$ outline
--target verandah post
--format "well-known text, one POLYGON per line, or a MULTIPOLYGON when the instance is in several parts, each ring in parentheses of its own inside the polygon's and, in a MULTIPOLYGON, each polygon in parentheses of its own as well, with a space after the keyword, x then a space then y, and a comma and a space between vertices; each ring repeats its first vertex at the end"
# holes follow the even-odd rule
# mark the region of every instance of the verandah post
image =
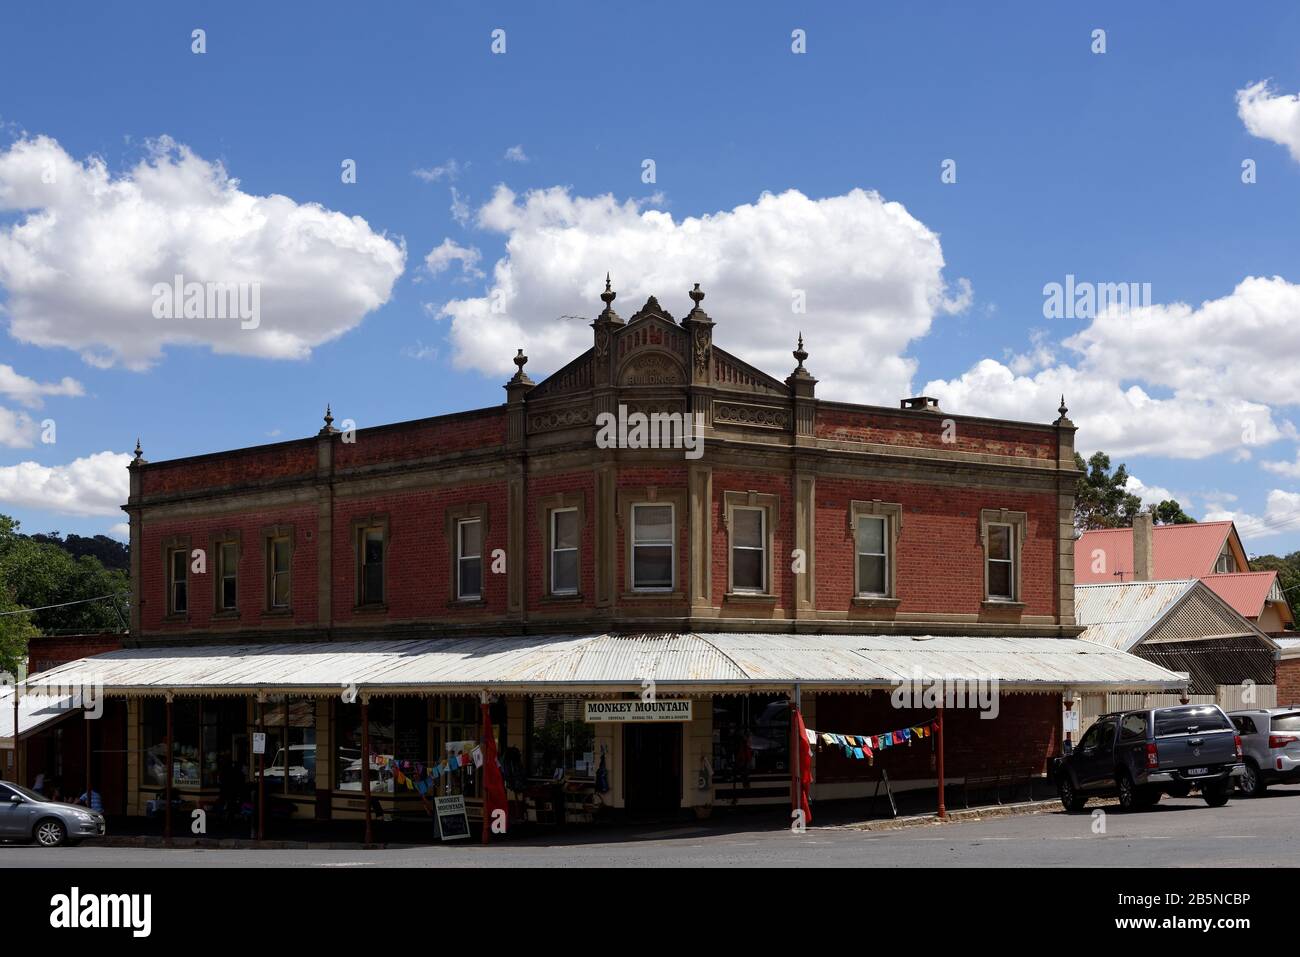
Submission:
POLYGON ((368 702, 368 696, 364 694, 361 698, 360 712, 362 728, 362 754, 361 758, 362 790, 365 826, 364 831, 364 844, 373 844, 371 805, 371 793, 369 769, 370 761, 370 748, 368 702))
POLYGON ((169 845, 172 840, 172 789, 174 773, 173 767, 174 755, 173 716, 173 703, 174 695, 170 692, 165 695, 166 727, 166 762, 164 796, 165 800, 164 819, 164 840, 169 845))
POLYGON ((942 819, 946 818, 945 788, 944 751, 944 702, 941 695, 938 706, 936 733, 936 752, 938 807, 938 817, 942 819))

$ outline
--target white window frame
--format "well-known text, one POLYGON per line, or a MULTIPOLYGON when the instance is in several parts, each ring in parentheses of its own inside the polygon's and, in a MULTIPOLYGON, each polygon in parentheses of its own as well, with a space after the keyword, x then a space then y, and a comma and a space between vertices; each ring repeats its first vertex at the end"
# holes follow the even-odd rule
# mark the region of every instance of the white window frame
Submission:
MULTIPOLYGON (((579 582, 576 577, 572 588, 557 588, 556 583, 556 556, 562 552, 572 552, 577 556, 580 551, 581 539, 581 518, 580 511, 576 506, 551 509, 550 514, 549 542, 550 546, 550 594, 557 596, 571 596, 579 594, 579 582), (557 544, 558 538, 556 532, 557 516, 564 513, 574 514, 579 538, 577 543, 572 547, 560 548, 557 544)), ((575 560, 575 576, 580 574, 580 564, 575 560)))
POLYGON ((1018 553, 1017 540, 1017 525, 1005 522, 989 522, 987 526, 990 544, 988 552, 985 557, 986 564, 987 598, 991 601, 1014 602, 1019 601, 1016 594, 1018 553), (1008 587, 1011 594, 994 594, 992 586, 992 577, 988 573, 993 563, 1008 565, 1008 587), (995 528, 1006 528, 1009 558, 1005 559, 994 559, 991 554, 991 544, 995 528))
POLYGON ((239 545, 237 541, 227 539, 217 542, 217 549, 219 568, 219 573, 217 587, 217 612, 238 610, 239 596, 239 578, 238 574, 239 554, 239 545), (231 605, 225 605, 225 583, 227 579, 233 580, 235 588, 235 602, 231 605), (226 549, 231 549, 234 554, 233 568, 226 560, 226 549))
POLYGON ((184 615, 189 613, 188 603, 189 591, 188 583, 189 565, 189 547, 177 547, 169 550, 168 555, 168 614, 173 615, 184 615), (185 593, 185 608, 178 607, 177 598, 177 584, 183 584, 185 593), (181 555, 184 574, 179 581, 176 576, 176 555, 181 555))
POLYGON ((732 533, 730 537, 729 546, 732 552, 730 561, 731 573, 730 592, 737 594, 749 594, 764 595, 769 593, 768 572, 768 549, 767 508, 763 506, 732 505, 731 512, 732 533), (758 588, 737 586, 735 582, 735 553, 738 549, 745 551, 758 551, 761 557, 760 570, 760 583, 758 588), (735 515, 742 511, 751 511, 759 513, 759 536, 760 544, 756 547, 737 544, 735 540, 735 515))
POLYGON ((456 560, 456 591, 457 599, 463 601, 475 601, 482 600, 483 594, 483 526, 482 519, 478 517, 458 518, 455 525, 456 560), (480 566, 479 589, 477 593, 465 593, 462 572, 465 562, 477 560, 480 566), (463 530, 466 526, 472 524, 479 525, 479 550, 477 555, 466 555, 463 550, 464 546, 463 530))
POLYGON ((858 514, 854 538, 854 556, 855 592, 858 597, 878 598, 889 597, 890 593, 891 572, 890 549, 891 544, 889 515, 858 514), (859 558, 863 556, 883 558, 883 575, 882 579, 883 591, 875 592, 866 590, 862 587, 859 558), (862 524, 869 521, 879 522, 882 528, 881 540, 883 552, 865 552, 862 547, 862 524))
POLYGON ((676 506, 673 502, 644 501, 631 504, 631 545, 629 555, 630 566, 629 575, 633 592, 658 593, 671 593, 676 585, 677 566, 676 551, 676 506), (652 547, 661 548, 666 545, 670 548, 670 579, 668 585, 638 585, 636 577, 636 551, 638 547, 652 547), (670 513, 669 534, 669 541, 637 542, 637 511, 641 508, 668 508, 670 513))
POLYGON ((268 546, 268 600, 267 607, 271 610, 281 610, 291 607, 292 599, 292 559, 293 555, 292 540, 288 535, 272 535, 267 538, 268 546), (288 567, 282 572, 276 569, 276 549, 278 543, 283 543, 288 556, 288 567), (278 581, 281 575, 288 579, 289 587, 286 601, 282 603, 277 602, 276 597, 278 593, 278 581))

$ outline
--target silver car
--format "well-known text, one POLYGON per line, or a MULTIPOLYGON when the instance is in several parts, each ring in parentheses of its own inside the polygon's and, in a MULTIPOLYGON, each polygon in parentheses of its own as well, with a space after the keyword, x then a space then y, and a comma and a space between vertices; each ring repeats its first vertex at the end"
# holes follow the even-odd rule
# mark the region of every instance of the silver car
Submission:
POLYGON ((1240 710, 1231 712, 1229 716, 1238 730, 1242 742, 1246 766, 1245 773, 1239 782, 1240 789, 1248 796, 1257 797, 1264 793, 1269 783, 1294 783, 1300 781, 1300 707, 1240 710))
POLYGON ((79 806, 49 800, 38 793, 11 782, 0 782, 0 840, 31 842, 47 847, 77 843, 86 838, 105 835, 105 819, 102 814, 79 806))

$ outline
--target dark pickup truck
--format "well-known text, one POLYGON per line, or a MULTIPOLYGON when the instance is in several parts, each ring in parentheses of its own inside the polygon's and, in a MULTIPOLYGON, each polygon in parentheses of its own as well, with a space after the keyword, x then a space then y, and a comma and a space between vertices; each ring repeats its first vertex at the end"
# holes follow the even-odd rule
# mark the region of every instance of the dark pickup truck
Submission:
POLYGON ((1055 760, 1054 773, 1060 799, 1067 812, 1081 811, 1090 797, 1116 796, 1125 811, 1153 807, 1164 794, 1184 797, 1196 785, 1209 806, 1218 807, 1228 803, 1234 781, 1244 773, 1242 742, 1233 724, 1217 705, 1184 705, 1103 714, 1087 731, 1073 752, 1055 760))

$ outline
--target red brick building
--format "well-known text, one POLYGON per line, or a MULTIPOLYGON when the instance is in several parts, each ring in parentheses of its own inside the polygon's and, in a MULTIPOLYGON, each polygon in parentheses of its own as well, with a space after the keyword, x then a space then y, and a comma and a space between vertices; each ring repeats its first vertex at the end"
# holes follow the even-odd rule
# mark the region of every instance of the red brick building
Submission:
MULTIPOLYGON (((1062 403, 1057 420, 1044 424, 965 417, 920 397, 884 409, 818 397, 801 337, 790 373, 776 378, 719 347, 697 286, 689 312, 679 322, 652 297, 625 322, 608 287, 589 349, 536 384, 521 350, 502 405, 342 434, 326 419, 315 437, 171 461, 131 463, 132 624, 129 649, 82 664, 99 668, 107 693, 127 697, 129 806, 140 812, 166 781, 160 743, 165 709, 176 709, 172 783, 197 803, 214 799, 221 763, 249 764, 247 737, 255 722, 270 734, 268 779, 302 818, 358 816, 366 781, 391 806, 418 810, 422 798, 401 779, 477 794, 471 773, 443 771, 460 745, 477 738, 477 700, 489 693, 499 746, 518 766, 517 785, 562 777, 580 806, 655 810, 789 799, 789 702, 799 699, 809 728, 864 735, 930 722, 936 709, 893 707, 888 692, 922 666, 928 675, 1000 682, 1000 717, 989 721, 972 710, 948 714, 948 779, 1000 771, 1040 775, 1060 745, 1062 694, 1073 688, 1145 690, 1169 686, 1173 675, 1124 654, 1073 640, 1074 428, 1062 403), (642 696, 649 685, 655 695, 694 703, 686 720, 625 725, 583 720, 585 702, 642 696), (370 771, 362 772, 359 703, 370 706, 370 771), (382 670, 364 664, 392 651, 382 670), (629 432, 604 442, 620 420, 629 432)), ((866 762, 821 745, 816 799, 866 794, 887 765, 896 788, 934 783, 934 742, 866 762)))

